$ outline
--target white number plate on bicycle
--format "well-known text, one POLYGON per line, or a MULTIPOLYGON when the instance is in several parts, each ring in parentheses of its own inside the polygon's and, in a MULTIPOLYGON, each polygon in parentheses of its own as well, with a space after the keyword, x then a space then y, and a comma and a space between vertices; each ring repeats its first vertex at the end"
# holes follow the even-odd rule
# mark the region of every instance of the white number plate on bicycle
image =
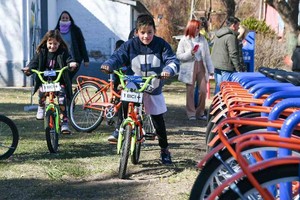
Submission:
POLYGON ((61 87, 60 88, 60 83, 48 83, 46 84, 42 84, 42 91, 40 92, 53 92, 60 91, 61 87))
POLYGON ((121 93, 121 101, 124 101, 138 103, 142 103, 143 97, 143 93, 139 93, 133 92, 122 90, 121 93))

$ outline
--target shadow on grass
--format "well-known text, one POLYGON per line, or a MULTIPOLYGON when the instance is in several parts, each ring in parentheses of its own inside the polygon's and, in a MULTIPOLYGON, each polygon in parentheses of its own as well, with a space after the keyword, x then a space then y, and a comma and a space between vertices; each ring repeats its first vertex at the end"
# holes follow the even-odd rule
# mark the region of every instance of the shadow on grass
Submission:
MULTIPOLYGON (((144 190, 143 188, 149 187, 149 182, 136 182, 124 180, 120 180, 113 182, 107 182, 102 179, 96 180, 91 183, 88 181, 74 181, 67 184, 63 181, 58 182, 35 179, 26 179, 18 179, 0 180, 0 187, 1 199, 21 199, 25 200, 30 199, 136 199, 140 191, 144 190), (10 190, 11 187, 16 189, 10 190)), ((108 176, 103 179, 109 180, 113 178, 108 176)))

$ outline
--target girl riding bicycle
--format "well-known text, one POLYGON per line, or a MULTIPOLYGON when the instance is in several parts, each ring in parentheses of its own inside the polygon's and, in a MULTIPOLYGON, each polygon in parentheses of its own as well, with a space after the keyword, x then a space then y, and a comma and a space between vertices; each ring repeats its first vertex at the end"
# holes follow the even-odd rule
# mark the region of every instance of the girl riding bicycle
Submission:
MULTIPOLYGON (((77 67, 77 64, 72 58, 68 52, 68 48, 66 44, 63 40, 58 30, 49 30, 45 35, 36 49, 36 53, 29 63, 26 67, 22 69, 25 75, 31 75, 31 69, 37 69, 41 71, 60 69, 68 65, 73 69, 77 67)), ((58 93, 58 100, 60 107, 62 115, 60 117, 62 121, 61 132, 65 134, 70 134, 71 132, 68 125, 68 119, 66 107, 67 101, 72 95, 72 85, 68 73, 64 73, 60 81, 61 89, 58 93)), ((43 120, 44 116, 45 109, 46 93, 39 91, 39 103, 38 110, 36 116, 37 120, 43 120)), ((37 76, 35 79, 35 84, 34 93, 38 90, 41 85, 41 80, 37 76)))
MULTIPOLYGON (((137 18, 136 27, 136 37, 133 38, 124 43, 107 61, 102 64, 101 69, 110 72, 114 69, 124 65, 129 67, 134 73, 134 75, 139 75, 148 76, 156 74, 162 76, 162 78, 173 76, 178 72, 179 67, 179 63, 169 44, 161 38, 155 36, 155 24, 151 15, 141 15, 137 18)), ((161 160, 163 164, 172 164, 170 153, 168 149, 168 144, 165 124, 163 115, 167 110, 164 98, 162 91, 163 81, 155 78, 151 81, 155 89, 150 93, 144 93, 144 104, 145 112, 151 115, 152 119, 159 141, 159 145, 161 148, 161 160)))

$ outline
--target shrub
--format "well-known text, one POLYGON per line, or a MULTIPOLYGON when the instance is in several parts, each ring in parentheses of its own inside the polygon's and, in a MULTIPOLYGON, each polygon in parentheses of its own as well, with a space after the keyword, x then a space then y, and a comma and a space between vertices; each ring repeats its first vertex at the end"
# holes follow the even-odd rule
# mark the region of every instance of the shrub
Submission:
POLYGON ((257 32, 256 33, 255 56, 255 69, 256 69, 261 66, 264 66, 274 68, 284 68, 285 66, 283 62, 284 57, 286 53, 285 45, 285 41, 279 41, 276 34, 274 30, 270 29, 272 28, 266 24, 265 21, 260 21, 252 17, 242 20, 241 24, 248 28, 249 30, 257 32))

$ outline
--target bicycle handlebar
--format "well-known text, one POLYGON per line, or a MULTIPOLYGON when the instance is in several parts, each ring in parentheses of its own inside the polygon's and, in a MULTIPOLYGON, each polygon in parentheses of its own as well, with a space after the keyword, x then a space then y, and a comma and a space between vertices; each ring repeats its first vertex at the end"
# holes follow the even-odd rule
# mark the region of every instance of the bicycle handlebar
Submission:
MULTIPOLYGON (((41 71, 33 69, 31 69, 31 73, 32 72, 38 75, 38 76, 42 83, 45 83, 43 84, 47 83, 42 76, 43 73, 44 75, 46 71, 41 71)), ((53 81, 53 83, 57 83, 60 79, 62 75, 63 72, 67 69, 68 69, 68 66, 66 66, 61 69, 57 70, 53 70, 53 71, 58 72, 57 78, 53 81)))
POLYGON ((162 76, 158 75, 152 75, 147 77, 143 76, 128 75, 122 74, 124 73, 120 70, 121 71, 114 70, 113 72, 117 75, 118 75, 120 79, 121 85, 125 90, 128 90, 128 88, 126 88, 125 82, 123 81, 128 80, 131 82, 138 83, 144 83, 141 88, 140 88, 135 91, 139 92, 143 92, 147 87, 150 81, 154 78, 159 78, 162 76))

